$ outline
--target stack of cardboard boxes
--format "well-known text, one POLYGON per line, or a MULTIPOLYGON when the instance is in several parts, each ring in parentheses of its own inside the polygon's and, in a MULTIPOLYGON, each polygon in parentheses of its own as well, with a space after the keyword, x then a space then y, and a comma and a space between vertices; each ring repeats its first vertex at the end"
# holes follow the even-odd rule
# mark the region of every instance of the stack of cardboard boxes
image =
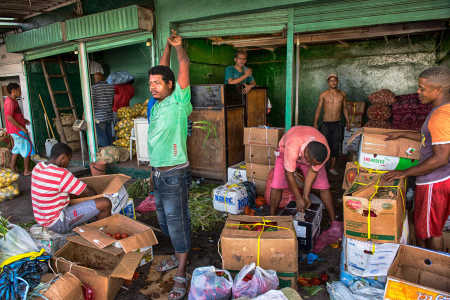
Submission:
POLYGON ((284 132, 284 128, 260 127, 249 127, 244 129, 245 158, 247 175, 247 180, 255 183, 258 196, 259 195, 264 195, 266 183, 270 171, 274 166, 276 158, 275 153, 278 147, 278 143, 284 132))

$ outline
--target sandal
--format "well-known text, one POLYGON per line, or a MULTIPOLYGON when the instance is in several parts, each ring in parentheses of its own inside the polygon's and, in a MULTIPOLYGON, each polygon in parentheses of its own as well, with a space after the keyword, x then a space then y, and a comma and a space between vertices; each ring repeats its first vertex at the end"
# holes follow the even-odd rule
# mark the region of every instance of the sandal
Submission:
POLYGON ((171 255, 169 259, 165 260, 162 261, 159 266, 157 266, 156 270, 160 272, 164 272, 177 268, 179 264, 177 259, 175 255, 171 255))
POLYGON ((184 284, 184 287, 176 287, 174 286, 170 292, 169 291, 168 298, 170 300, 180 300, 185 298, 187 290, 186 285, 187 285, 187 281, 186 277, 176 276, 173 278, 174 282, 181 284, 184 284), (176 294, 178 294, 178 296, 173 296, 176 294))

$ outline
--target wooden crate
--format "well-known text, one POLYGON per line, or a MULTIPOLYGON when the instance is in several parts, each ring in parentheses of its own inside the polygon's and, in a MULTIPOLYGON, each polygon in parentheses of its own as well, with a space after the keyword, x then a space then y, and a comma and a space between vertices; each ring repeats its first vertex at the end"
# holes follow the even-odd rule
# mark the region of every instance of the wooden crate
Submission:
POLYGON ((192 136, 188 137, 188 155, 193 175, 201 177, 226 181, 227 177, 227 167, 244 160, 244 154, 243 135, 244 127, 244 107, 235 107, 231 108, 199 109, 194 109, 189 118, 194 122, 199 121, 209 121, 216 127, 217 138, 211 136, 205 140, 207 133, 203 130, 196 128, 192 129, 192 136))

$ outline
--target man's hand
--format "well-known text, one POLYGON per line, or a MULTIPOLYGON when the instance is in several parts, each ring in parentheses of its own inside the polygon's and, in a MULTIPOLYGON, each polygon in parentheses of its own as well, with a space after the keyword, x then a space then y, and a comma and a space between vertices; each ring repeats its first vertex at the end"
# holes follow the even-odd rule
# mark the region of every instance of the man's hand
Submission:
POLYGON ((405 177, 405 171, 391 171, 382 176, 386 181, 390 181, 394 179, 398 179, 404 177, 405 177))
POLYGON ((244 73, 246 76, 247 77, 248 77, 252 75, 252 69, 247 67, 246 66, 244 73))
POLYGON ((251 85, 245 84, 244 85, 243 93, 246 94, 247 94, 251 91, 252 87, 251 85))
POLYGON ((168 44, 174 48, 182 46, 182 40, 181 36, 177 35, 176 31, 173 28, 171 31, 171 35, 167 40, 168 44))
POLYGON ((350 122, 346 122, 346 126, 347 130, 350 130, 350 122))
POLYGON ((403 137, 403 133, 401 132, 392 132, 385 134, 388 136, 384 139, 387 141, 388 140, 395 140, 400 138, 403 137))

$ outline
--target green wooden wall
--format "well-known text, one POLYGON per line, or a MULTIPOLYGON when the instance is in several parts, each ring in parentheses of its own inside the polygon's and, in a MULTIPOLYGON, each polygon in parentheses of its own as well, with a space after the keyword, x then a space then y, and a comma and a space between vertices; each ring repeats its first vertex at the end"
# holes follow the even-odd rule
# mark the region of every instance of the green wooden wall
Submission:
POLYGON ((148 71, 151 67, 151 48, 142 43, 113 49, 95 53, 93 56, 95 60, 102 64, 105 70, 106 78, 111 72, 122 71, 127 71, 135 77, 135 81, 133 85, 135 89, 135 95, 131 100, 131 105, 143 102, 150 96, 148 84, 148 71))
POLYGON ((337 72, 339 76, 339 88, 346 92, 349 100, 356 101, 366 101, 369 94, 383 88, 387 88, 398 94, 414 93, 417 88, 417 78, 419 73, 428 67, 436 64, 436 37, 427 35, 422 36, 381 39, 368 41, 349 42, 345 45, 337 43, 322 45, 309 46, 305 49, 301 49, 300 120, 301 124, 312 124, 319 94, 327 88, 327 75, 332 72, 337 72))
MULTIPOLYGON (((51 103, 48 90, 42 70, 41 65, 39 61, 33 61, 26 64, 27 69, 29 93, 35 140, 35 146, 38 153, 45 155, 45 141, 48 137, 43 110, 39 98, 39 93, 42 98, 51 123, 54 123, 55 114, 51 103)), ((81 89, 79 70, 78 63, 65 63, 64 66, 77 111, 79 118, 83 113, 81 89)), ((65 88, 63 80, 59 78, 51 79, 53 90, 64 90, 65 88)), ((67 96, 63 95, 54 95, 59 107, 67 107, 69 102, 67 96)), ((46 64, 49 74, 59 74, 59 68, 57 64, 48 62, 46 64)), ((53 130, 59 140, 59 136, 54 125, 53 130)))

